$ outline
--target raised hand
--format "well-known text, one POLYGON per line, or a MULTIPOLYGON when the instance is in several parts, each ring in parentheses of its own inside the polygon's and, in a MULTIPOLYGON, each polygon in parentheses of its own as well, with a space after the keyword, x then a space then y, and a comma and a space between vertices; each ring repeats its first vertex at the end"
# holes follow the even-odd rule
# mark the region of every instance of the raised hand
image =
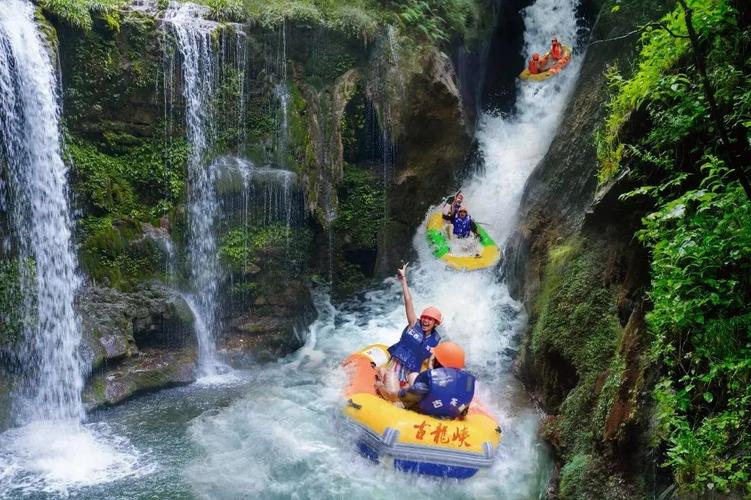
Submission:
POLYGON ((400 280, 402 280, 406 278, 406 272, 408 264, 409 263, 405 263, 402 267, 397 269, 397 273, 399 281, 400 280))

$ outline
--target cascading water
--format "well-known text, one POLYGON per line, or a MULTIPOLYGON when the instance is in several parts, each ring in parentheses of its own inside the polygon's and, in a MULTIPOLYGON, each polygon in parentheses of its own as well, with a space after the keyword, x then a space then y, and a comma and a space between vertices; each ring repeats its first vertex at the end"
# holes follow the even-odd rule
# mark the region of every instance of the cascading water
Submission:
POLYGON ((240 198, 231 194, 237 194, 238 188, 220 188, 224 193, 220 194, 223 216, 230 217, 241 207, 245 226, 255 226, 284 225, 288 232, 294 227, 299 226, 303 220, 303 197, 295 172, 269 166, 259 167, 246 159, 238 157, 219 157, 211 167, 215 170, 219 186, 224 184, 233 185, 238 184, 233 177, 238 174, 241 185, 240 198))
MULTIPOLYGON (((509 296, 506 285, 492 271, 465 273, 450 271, 434 259, 426 243, 424 229, 417 232, 414 241, 420 260, 408 273, 417 309, 434 303, 444 312, 444 336, 460 343, 466 349, 469 368, 479 377, 481 398, 498 414, 505 433, 496 463, 490 471, 461 484, 399 474, 358 458, 338 419, 343 373, 333 369, 348 353, 371 342, 394 343, 405 323, 398 283, 388 279, 383 288, 369 292, 361 300, 336 309, 327 302, 325 294, 317 294, 319 318, 312 326, 305 347, 285 362, 267 367, 256 379, 247 396, 221 412, 200 417, 191 426, 192 439, 202 447, 205 456, 193 463, 186 474, 198 495, 232 497, 240 494, 282 498, 304 492, 303 497, 385 497, 408 492, 411 498, 434 498, 438 487, 445 498, 531 498, 543 495, 548 480, 549 460, 546 448, 536 437, 540 417, 511 370, 519 332, 525 323, 523 308, 509 296)), ((478 134, 485 166, 466 183, 463 190, 472 214, 502 243, 511 232, 525 181, 548 148, 579 70, 576 60, 564 72, 547 82, 519 84, 517 108, 511 117, 483 115, 478 134)), ((543 51, 553 34, 572 45, 578 36, 575 15, 578 0, 540 0, 523 12, 527 28, 525 54, 529 48, 543 51)))
POLYGON ((26 2, 12 1, 0 13, 0 136, 4 158, 8 165, 9 189, 13 200, 10 219, 18 246, 20 268, 26 271, 21 279, 26 299, 23 363, 29 377, 18 416, 21 423, 33 420, 80 421, 84 415, 80 394, 83 386, 83 374, 77 350, 81 339, 78 321, 73 308, 73 299, 81 281, 75 271, 78 263, 71 244, 71 224, 66 193, 66 168, 61 158, 55 76, 49 55, 33 21, 33 6, 26 2))
POLYGON ((273 91, 279 102, 279 122, 277 130, 277 143, 276 148, 278 164, 284 169, 287 165, 287 159, 289 144, 289 105, 291 97, 289 86, 287 79, 287 60, 286 51, 287 47, 286 30, 286 24, 283 20, 280 30, 279 51, 276 64, 277 82, 273 91))
POLYGON ((80 327, 74 308, 74 297, 80 285, 72 242, 70 213, 67 199, 66 168, 62 161, 55 74, 48 49, 34 23, 34 4, 20 0, 6 0, 0 13, 0 163, 6 164, 12 238, 15 242, 24 296, 23 346, 19 353, 24 376, 14 409, 15 423, 23 425, 0 434, 0 496, 13 496, 36 491, 65 492, 72 487, 107 481, 138 473, 136 453, 126 441, 111 435, 106 425, 81 425, 85 415, 81 397, 84 375, 79 353, 80 327))
POLYGON ((205 20, 207 9, 194 4, 171 3, 165 15, 165 21, 172 31, 180 54, 187 134, 189 146, 188 171, 189 267, 193 293, 185 298, 196 316, 195 326, 199 351, 199 370, 202 376, 208 377, 217 374, 221 367, 216 358, 215 333, 219 330, 219 319, 217 298, 220 269, 214 227, 218 206, 215 190, 215 169, 207 168, 206 161, 213 134, 213 102, 217 60, 212 43, 212 32, 217 29, 217 24, 205 20))

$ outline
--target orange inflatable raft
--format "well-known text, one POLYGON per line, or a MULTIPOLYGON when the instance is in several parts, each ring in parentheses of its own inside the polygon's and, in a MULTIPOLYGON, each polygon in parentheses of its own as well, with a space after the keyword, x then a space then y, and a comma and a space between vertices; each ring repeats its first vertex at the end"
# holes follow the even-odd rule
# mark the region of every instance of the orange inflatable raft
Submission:
MULTIPOLYGON (((548 68, 544 71, 534 74, 530 73, 528 69, 526 68, 520 73, 519 78, 526 80, 543 81, 557 74, 568 65, 572 57, 572 48, 564 45, 562 47, 562 55, 560 59, 556 61, 548 68)), ((547 52, 542 58, 548 61, 552 60, 550 52, 547 52)))
POLYGON ((377 463, 391 464, 398 470, 436 476, 463 479, 473 476, 478 470, 490 467, 493 463, 501 438, 501 430, 495 418, 474 398, 465 418, 452 420, 440 419, 410 411, 396 406, 377 395, 374 385, 377 368, 386 364, 390 357, 386 345, 374 344, 349 356, 343 363, 348 377, 348 383, 345 390, 346 404, 343 411, 349 423, 356 429, 358 449, 362 455, 377 463))

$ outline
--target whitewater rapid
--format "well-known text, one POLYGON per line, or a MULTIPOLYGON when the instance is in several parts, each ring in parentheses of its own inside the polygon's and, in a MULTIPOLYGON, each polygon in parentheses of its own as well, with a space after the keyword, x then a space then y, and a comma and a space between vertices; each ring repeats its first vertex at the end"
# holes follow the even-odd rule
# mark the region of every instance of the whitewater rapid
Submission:
MULTIPOLYGON (((340 414, 343 374, 337 367, 345 356, 369 343, 395 343, 406 322, 398 283, 393 278, 351 303, 334 308, 323 290, 315 293, 319 317, 311 327, 302 350, 256 374, 246 396, 218 413, 201 416, 190 424, 190 437, 202 449, 201 458, 190 463, 185 474, 198 497, 231 498, 243 494, 268 498, 391 498, 396 491, 414 498, 434 498, 438 488, 444 498, 535 498, 545 491, 550 469, 549 453, 536 434, 540 416, 511 371, 520 332, 526 321, 522 306, 511 298, 497 270, 463 273, 453 272, 434 259, 426 243, 423 225, 413 239, 419 260, 411 265, 408 275, 417 311, 434 304, 443 311, 442 335, 466 348, 468 368, 478 376, 480 396, 498 416, 503 430, 503 440, 494 467, 465 482, 445 481, 402 474, 371 463, 357 455, 351 438, 343 429, 340 414)), ((547 152, 579 72, 578 56, 560 76, 542 83, 519 83, 516 112, 508 116, 482 115, 477 133, 484 164, 461 188, 472 213, 498 242, 504 242, 516 225, 516 214, 527 177, 547 152)), ((526 28, 524 53, 545 52, 553 36, 573 44, 577 40, 576 1, 540 0, 524 11, 526 28)))

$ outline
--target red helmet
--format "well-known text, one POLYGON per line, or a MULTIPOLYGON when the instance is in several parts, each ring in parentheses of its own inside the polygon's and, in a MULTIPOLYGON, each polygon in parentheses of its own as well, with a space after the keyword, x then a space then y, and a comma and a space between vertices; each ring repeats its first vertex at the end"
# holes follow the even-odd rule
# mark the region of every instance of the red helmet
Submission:
POLYGON ((431 306, 424 309, 420 315, 420 319, 426 317, 435 320, 438 326, 442 321, 442 315, 439 309, 433 306, 431 306))
POLYGON ((465 354, 462 348, 458 344, 451 342, 441 342, 433 349, 433 353, 438 361, 443 367, 461 369, 465 367, 465 354))
POLYGON ((539 59, 540 58, 540 54, 536 52, 532 54, 532 59, 535 60, 539 59))

